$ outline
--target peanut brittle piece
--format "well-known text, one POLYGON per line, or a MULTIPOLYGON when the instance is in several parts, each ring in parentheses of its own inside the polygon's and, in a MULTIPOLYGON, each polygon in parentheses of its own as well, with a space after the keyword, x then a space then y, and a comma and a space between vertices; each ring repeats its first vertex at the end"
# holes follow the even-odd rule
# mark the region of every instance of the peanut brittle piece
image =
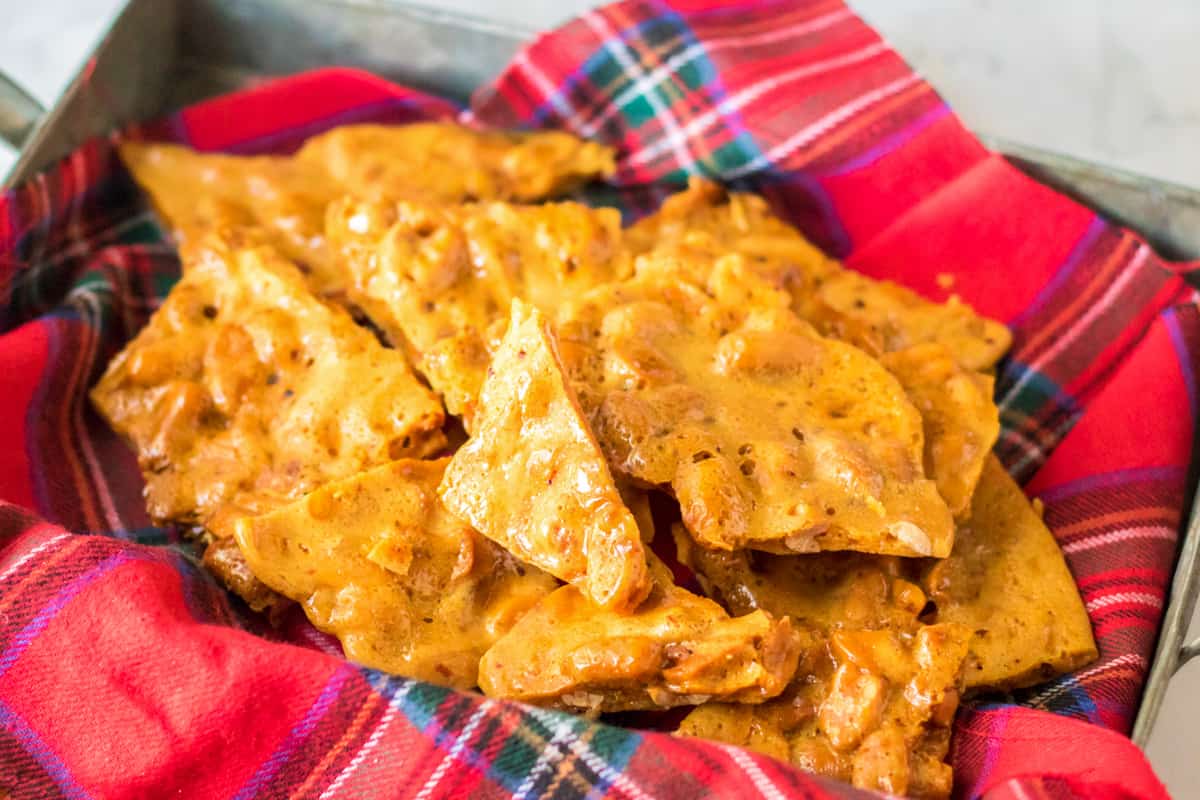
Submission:
POLYGON ((616 485, 622 501, 633 516, 644 544, 649 545, 653 542, 655 535, 655 526, 648 492, 628 482, 617 480, 616 485))
POLYGON ((471 437, 452 457, 439 491, 446 507, 519 558, 579 587, 583 594, 599 606, 623 612, 636 606, 650 590, 645 551, 636 519, 625 505, 561 368, 554 341, 540 312, 520 300, 513 301, 510 326, 493 359, 480 394, 480 408, 471 437))
POLYGON ((646 271, 629 281, 597 288, 563 311, 560 333, 562 353, 613 469, 646 484, 666 488, 679 499, 685 525, 700 544, 713 548, 803 552, 844 549, 912 556, 948 556, 953 538, 953 518, 922 466, 923 434, 920 416, 896 379, 876 361, 851 345, 822 337, 789 310, 787 296, 756 279, 738 256, 720 258, 704 287, 646 271))
POLYGON ((590 180, 611 176, 615 171, 615 153, 611 148, 559 131, 510 132, 476 130, 452 123, 433 122, 402 125, 361 124, 339 127, 309 140, 296 156, 298 161, 326 170, 351 194, 373 200, 416 200, 451 203, 473 200, 498 200, 535 201, 563 194, 590 180))
POLYGON ((692 711, 681 724, 679 734, 717 740, 763 752, 817 774, 843 780, 861 788, 914 797, 948 797, 952 786, 951 767, 945 763, 970 632, 965 627, 952 624, 922 626, 913 633, 887 629, 864 631, 838 630, 830 634, 826 646, 809 648, 797 672, 806 678, 796 682, 776 700, 755 706, 708 703, 692 711))
POLYGON ((728 192, 717 183, 693 176, 685 190, 668 197, 657 212, 632 225, 626 232, 627 247, 636 255, 652 254, 656 258, 669 258, 693 282, 704 284, 713 261, 728 254, 739 254, 746 260, 755 274, 778 289, 788 292, 795 307, 811 296, 823 278, 841 270, 840 264, 827 256, 792 226, 775 215, 761 196, 747 193, 728 192))
POLYGON ((939 344, 927 343, 880 356, 881 363, 898 378, 911 400, 921 413, 924 425, 925 442, 924 461, 926 474, 934 479, 943 498, 956 518, 967 510, 984 465, 999 435, 999 412, 992 398, 994 381, 993 377, 961 367, 951 352, 939 344))
POLYGON ((209 231, 230 226, 261 227, 269 236, 269 242, 310 272, 311 286, 322 294, 338 294, 345 288, 345 274, 325 240, 325 216, 327 204, 345 193, 377 200, 415 199, 437 203, 510 199, 531 201, 562 193, 588 180, 611 175, 615 168, 613 149, 557 131, 523 133, 473 130, 453 123, 420 123, 409 125, 356 125, 340 127, 309 140, 295 156, 241 156, 198 152, 179 145, 131 141, 120 144, 120 156, 185 247, 209 231))
POLYGON ((821 281, 814 302, 806 304, 799 312, 824 333, 852 343, 873 354, 893 352, 928 343, 943 345, 964 368, 971 370, 990 370, 1005 353, 1011 344, 1011 332, 1002 323, 981 316, 954 295, 945 303, 935 303, 896 283, 872 279, 847 268, 821 281))
POLYGON ((713 263, 724 255, 740 255, 754 274, 790 295, 793 310, 817 327, 821 333, 850 342, 876 355, 930 342, 944 344, 967 369, 980 370, 990 369, 1012 343, 1006 326, 980 316, 955 297, 939 305, 893 282, 875 280, 843 267, 809 242, 796 228, 774 215, 764 199, 755 195, 729 192, 707 180, 692 178, 687 189, 666 199, 659 211, 631 226, 626 235, 627 246, 636 254, 672 262, 681 277, 703 285, 713 263))
POLYGON ((1077 586, 1054 537, 1021 490, 994 456, 988 458, 974 496, 969 519, 961 526, 950 558, 929 564, 921 581, 935 608, 934 621, 961 623, 976 633, 970 645, 976 661, 966 672, 967 687, 1006 690, 1030 686, 1075 670, 1094 660, 1098 654, 1091 625, 1077 586))
POLYGON ((915 567, 901 558, 853 553, 827 553, 787 556, 759 553, 714 551, 696 547, 684 531, 675 530, 680 559, 695 571, 705 591, 736 615, 762 609, 818 632, 822 646, 809 651, 797 670, 797 680, 781 698, 754 710, 706 704, 686 718, 679 732, 739 744, 791 762, 807 770, 854 783, 860 787, 916 796, 947 796, 950 786, 950 768, 944 763, 967 658, 970 629, 958 624, 925 625, 918 619, 927 602, 923 591, 908 579, 915 567))
POLYGON ((112 361, 90 395, 97 410, 136 450, 146 483, 145 495, 149 514, 156 521, 203 526, 218 537, 230 535, 232 518, 276 507, 324 483, 400 457, 433 455, 444 446, 443 413, 437 398, 419 382, 401 353, 384 348, 343 310, 312 295, 297 268, 270 247, 244 247, 236 234, 210 236, 193 251, 184 275, 145 328, 112 361))
POLYGON ((179 145, 130 141, 120 144, 119 153, 138 184, 149 193, 154 204, 185 250, 212 231, 237 226, 260 228, 271 245, 309 271, 312 288, 321 293, 338 293, 344 286, 343 274, 334 262, 324 237, 325 205, 342 191, 318 166, 296 162, 293 158, 269 156, 248 157, 198 152, 179 145))
POLYGON ((512 299, 524 299, 546 312, 579 292, 621 276, 628 268, 621 246, 620 215, 613 209, 591 209, 575 203, 517 206, 499 203, 445 207, 416 203, 384 204, 344 200, 330 206, 328 222, 331 241, 339 248, 352 275, 351 297, 393 341, 404 345, 433 388, 442 395, 451 414, 462 416, 470 431, 476 399, 492 353, 503 336, 512 299))
POLYGON ((520 563, 447 511, 435 493, 448 459, 436 461, 399 460, 321 487, 290 505, 236 523, 236 539, 252 572, 274 590, 300 603, 315 626, 340 638, 348 658, 366 666, 466 690, 477 685, 479 659, 525 612, 559 585, 552 577, 520 563))
POLYGON ((713 602, 675 586, 663 564, 653 562, 655 585, 645 602, 629 615, 597 608, 573 586, 559 588, 531 610, 483 656, 480 666, 480 686, 487 695, 592 712, 654 709, 695 704, 715 697, 744 703, 759 703, 778 695, 792 678, 802 649, 802 639, 787 619, 776 619, 761 610, 733 619, 713 602))
POLYGON ((744 551, 709 550, 695 545, 688 533, 676 526, 672 530, 679 559, 695 573, 706 594, 722 603, 731 613, 744 614, 760 608, 776 616, 786 616, 825 632, 839 629, 872 630, 885 628, 914 631, 927 599, 917 584, 911 566, 902 558, 849 552, 834 552, 790 556, 744 551))

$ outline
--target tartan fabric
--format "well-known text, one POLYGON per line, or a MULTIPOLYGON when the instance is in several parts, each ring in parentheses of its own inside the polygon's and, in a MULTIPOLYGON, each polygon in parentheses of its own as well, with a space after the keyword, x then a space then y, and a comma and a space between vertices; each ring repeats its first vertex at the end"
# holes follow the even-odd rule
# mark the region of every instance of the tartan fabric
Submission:
MULTIPOLYGON (((1200 364, 1200 308, 1185 265, 1165 263, 1133 235, 1028 179, 972 138, 933 90, 839 1, 721 3, 629 1, 598 10, 532 42, 493 84, 479 91, 465 117, 488 125, 565 128, 620 147, 617 181, 587 199, 619 203, 630 219, 652 210, 671 185, 697 173, 760 192, 823 247, 870 275, 894 278, 938 299, 954 293, 1013 326, 1016 344, 997 377, 1004 431, 997 452, 1037 497, 1081 587, 1101 648, 1101 660, 1079 673, 1009 698, 989 698, 959 715, 953 758, 960 797, 1159 797, 1165 794, 1127 734, 1140 697, 1174 562, 1196 413, 1195 365, 1200 364)), ((0 791, 11 797, 665 797, 846 797, 856 793, 736 748, 629 730, 386 676, 345 663, 335 642, 313 630, 296 610, 273 629, 220 590, 174 533, 149 525, 134 458, 87 406, 85 394, 111 356, 145 321, 179 273, 176 259, 106 141, 93 141, 41 177, 0 197, 0 791)), ((355 120, 405 121, 459 113, 454 105, 347 70, 325 69, 202 104, 142 128, 140 134, 240 153, 286 152, 314 132, 355 120)))

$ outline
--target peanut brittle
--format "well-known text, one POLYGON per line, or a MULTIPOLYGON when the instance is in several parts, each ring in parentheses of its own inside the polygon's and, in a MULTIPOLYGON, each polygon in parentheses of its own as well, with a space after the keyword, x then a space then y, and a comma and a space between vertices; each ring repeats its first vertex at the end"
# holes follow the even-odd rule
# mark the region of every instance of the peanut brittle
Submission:
POLYGON ((954 295, 944 303, 934 303, 896 283, 871 279, 847 268, 828 277, 819 286, 815 300, 800 312, 824 333, 852 343, 873 354, 893 352, 928 343, 943 345, 964 368, 971 370, 990 370, 1005 353, 1011 344, 1011 332, 1001 323, 981 316, 954 295))
POLYGON ((703 285, 714 261, 728 254, 741 254, 755 274, 776 288, 788 292, 796 309, 809 299, 823 278, 841 270, 840 264, 824 254, 795 228, 775 215, 761 196, 745 193, 727 192, 721 185, 693 176, 685 190, 668 197, 657 212, 632 225, 626 232, 627 247, 635 254, 669 259, 693 282, 703 285))
POLYGON ((522 133, 476 131, 451 123, 421 123, 408 125, 356 125, 339 127, 309 140, 296 156, 239 156, 198 152, 178 145, 130 141, 120 144, 120 156, 185 247, 211 230, 235 225, 262 228, 269 236, 268 241, 310 272, 311 286, 320 293, 337 294, 345 288, 345 274, 325 240, 325 207, 345 193, 377 200, 419 199, 437 203, 503 199, 536 200, 565 192, 590 179, 611 175, 615 168, 612 149, 556 131, 522 133))
POLYGON ((193 251, 184 275, 146 326, 111 363, 90 394, 95 408, 135 447, 146 482, 145 497, 151 519, 203 526, 218 537, 229 536, 232 518, 273 508, 324 483, 400 457, 430 455, 443 447, 443 412, 435 396, 418 382, 401 353, 384 348, 344 311, 311 295, 299 270, 269 247, 246 247, 236 234, 210 236, 193 251))
POLYGON ((603 456, 564 377, 553 339, 540 312, 520 300, 513 301, 510 326, 495 355, 480 394, 480 409, 471 437, 452 457, 439 491, 446 507, 517 557, 579 587, 583 594, 599 606, 622 611, 635 607, 650 591, 645 551, 636 519, 624 504, 603 456))
POLYGON ((966 686, 1006 690, 1029 686, 1080 668, 1098 656, 1089 617, 1057 542, 1021 490, 994 457, 988 458, 972 502, 969 519, 961 526, 950 558, 928 564, 922 582, 935 608, 934 621, 962 623, 976 634, 970 645, 977 663, 967 670, 966 686))
POLYGON ((290 505, 236 523, 236 539, 252 572, 270 587, 301 604, 312 623, 339 638, 348 657, 367 666, 462 689, 477 685, 479 659, 528 609, 560 585, 552 577, 519 562, 448 512, 435 494, 448 460, 436 461, 400 460, 322 487, 290 505))
POLYGON ((345 200, 331 205, 328 222, 330 239, 343 253, 352 278, 351 296, 395 342, 404 344, 433 388, 442 394, 449 412, 462 417, 470 430, 477 396, 491 355, 504 332, 512 299, 520 298, 547 312, 582 291, 625 274, 627 261, 619 247, 621 239, 620 218, 614 209, 594 210, 571 202, 522 207, 500 203, 444 207, 410 202, 390 205, 345 200))
POLYGON ((596 608, 574 587, 559 588, 531 610, 485 654, 480 665, 480 686, 487 695, 593 712, 652 709, 695 704, 713 697, 754 704, 775 697, 791 681, 804 643, 788 621, 760 611, 732 619, 714 602, 675 587, 666 568, 655 560, 652 567, 655 585, 648 598, 630 615, 596 608))
POLYGON ((681 724, 679 734, 717 740, 754 749, 792 763, 810 772, 847 781, 861 788, 914 797, 948 797, 952 782, 951 767, 945 763, 969 636, 968 628, 952 624, 921 626, 914 633, 885 629, 860 631, 836 630, 830 633, 826 647, 809 648, 797 674, 805 675, 776 700, 755 706, 708 703, 692 711, 681 724))
POLYGON ((851 345, 822 337, 789 310, 787 296, 756 279, 737 256, 717 261, 706 286, 700 287, 646 270, 633 280, 597 288, 564 310, 560 330, 562 351, 613 468, 644 483, 670 489, 680 502, 684 524, 701 545, 724 549, 750 548, 786 552, 848 549, 887 554, 945 557, 953 541, 953 518, 922 466, 923 434, 920 416, 895 378, 877 362, 851 345))
POLYGON ((990 369, 1011 344, 1011 335, 1004 325, 980 316, 955 297, 939 305, 893 282, 876 280, 845 268, 812 245, 797 229, 774 215, 763 198, 752 194, 732 193, 709 181, 693 178, 686 190, 668 198, 659 211, 633 225, 627 233, 628 246, 634 253, 671 262, 681 277, 699 284, 706 283, 708 271, 716 260, 731 253, 742 256, 751 272, 790 295, 793 310, 824 334, 850 342, 874 355, 932 342, 944 345, 964 367, 974 370, 990 369))
POLYGON ((449 123, 430 122, 397 126, 366 124, 339 127, 309 140, 297 155, 297 160, 325 170, 351 194, 372 200, 417 200, 448 203, 475 200, 501 200, 534 201, 560 195, 592 179, 611 176, 615 170, 615 154, 611 148, 559 131, 512 132, 506 131, 481 131, 449 123))
POLYGON ((177 145, 131 141, 120 144, 119 154, 139 185, 150 194, 156 208, 186 250, 213 230, 237 226, 260 228, 266 240, 309 272, 312 287, 320 293, 337 293, 345 283, 324 238, 325 205, 342 191, 318 166, 300 163, 291 158, 270 156, 249 157, 202 153, 177 145))
POLYGON ((969 668, 970 628, 953 623, 926 625, 918 620, 927 602, 921 588, 906 579, 913 567, 901 558, 850 553, 825 553, 793 556, 708 550, 696 546, 682 530, 673 531, 681 560, 694 570, 706 592, 736 615, 763 609, 776 616, 786 616, 819 633, 821 645, 808 650, 797 671, 797 680, 779 699, 754 709, 716 704, 703 705, 684 720, 680 733, 747 746, 817 773, 844 780, 864 788, 922 797, 945 797, 950 791, 950 767, 944 763, 964 669, 969 668))
POLYGON ((925 443, 924 459, 926 474, 934 479, 941 495, 956 517, 967 510, 984 465, 999 435, 999 411, 992 399, 994 379, 988 375, 963 368, 943 345, 928 343, 880 356, 881 363, 898 378, 911 400, 921 413, 924 425, 925 443))
POLYGON ((884 629, 914 630, 927 600, 924 593, 913 581, 910 566, 902 558, 849 552, 836 552, 789 556, 741 551, 712 550, 697 546, 678 526, 672 530, 680 561, 694 571, 706 594, 722 603, 731 613, 742 614, 761 608, 777 616, 787 616, 825 632, 837 629, 868 630, 884 629))

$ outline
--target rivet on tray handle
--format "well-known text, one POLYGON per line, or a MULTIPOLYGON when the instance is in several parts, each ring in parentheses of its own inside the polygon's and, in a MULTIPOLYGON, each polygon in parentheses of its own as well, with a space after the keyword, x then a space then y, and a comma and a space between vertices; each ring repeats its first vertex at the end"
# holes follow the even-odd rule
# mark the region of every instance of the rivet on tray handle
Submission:
POLYGON ((45 111, 41 104, 26 91, 0 71, 0 139, 18 151, 45 111))

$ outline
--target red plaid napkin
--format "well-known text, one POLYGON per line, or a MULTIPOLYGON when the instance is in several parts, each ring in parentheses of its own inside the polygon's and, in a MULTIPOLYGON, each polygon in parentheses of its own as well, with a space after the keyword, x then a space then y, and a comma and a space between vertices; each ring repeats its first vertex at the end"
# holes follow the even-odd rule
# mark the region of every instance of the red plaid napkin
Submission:
MULTIPOLYGON (((826 249, 870 275, 894 278, 940 300, 951 291, 1013 327, 1016 342, 997 379, 1004 431, 997 452, 1038 497, 1076 575, 1097 632, 1102 658, 1081 672, 1026 692, 963 709, 953 754, 960 797, 1165 797, 1140 752, 1125 738, 1138 704, 1172 571, 1196 413, 1195 367, 1200 361, 1200 312, 1189 266, 1164 262, 1136 237, 1025 177, 970 136, 936 93, 838 0, 708 4, 630 0, 589 14, 531 43, 496 81, 477 95, 468 116, 488 125, 561 127, 620 147, 618 185, 591 195, 637 217, 692 173, 760 191, 826 249)), ((151 527, 142 508, 135 458, 89 409, 84 395, 109 359, 148 317, 177 275, 177 261, 108 144, 97 140, 0 201, 0 789, 10 797, 551 797, 850 796, 853 792, 736 748, 617 728, 352 667, 298 612, 272 630, 216 586, 172 532, 151 527)), ((452 105, 358 73, 329 69, 196 106, 142 131, 201 147, 247 153, 287 151, 313 132, 362 119, 402 121, 457 113, 452 105)))

